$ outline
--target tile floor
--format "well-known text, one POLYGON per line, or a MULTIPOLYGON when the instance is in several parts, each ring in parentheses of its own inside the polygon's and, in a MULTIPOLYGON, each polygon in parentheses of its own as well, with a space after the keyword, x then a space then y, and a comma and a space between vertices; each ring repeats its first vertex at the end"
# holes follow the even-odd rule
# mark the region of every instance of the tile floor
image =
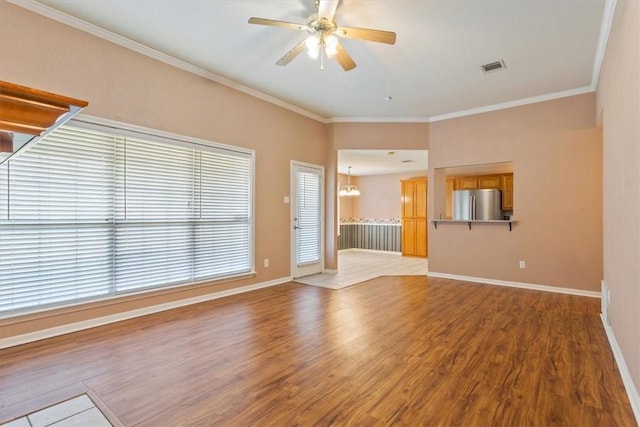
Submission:
POLYGON ((57 404, 2 425, 0 427, 111 427, 112 425, 86 394, 74 398, 57 404))
POLYGON ((338 252, 338 273, 330 273, 318 274, 295 279, 294 282, 315 286, 323 287, 338 290, 376 277, 394 275, 427 275, 428 262, 425 258, 404 257, 396 253, 377 252, 354 249, 348 249, 338 252))

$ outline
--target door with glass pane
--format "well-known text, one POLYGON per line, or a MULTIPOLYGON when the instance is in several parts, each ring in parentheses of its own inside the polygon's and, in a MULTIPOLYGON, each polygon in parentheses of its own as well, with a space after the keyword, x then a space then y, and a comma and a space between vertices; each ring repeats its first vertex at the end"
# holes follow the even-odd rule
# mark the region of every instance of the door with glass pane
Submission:
POLYGON ((300 277, 322 272, 323 266, 323 247, 322 243, 323 229, 323 179, 324 171, 323 167, 304 163, 292 162, 291 171, 292 196, 291 201, 292 251, 292 277, 300 277))

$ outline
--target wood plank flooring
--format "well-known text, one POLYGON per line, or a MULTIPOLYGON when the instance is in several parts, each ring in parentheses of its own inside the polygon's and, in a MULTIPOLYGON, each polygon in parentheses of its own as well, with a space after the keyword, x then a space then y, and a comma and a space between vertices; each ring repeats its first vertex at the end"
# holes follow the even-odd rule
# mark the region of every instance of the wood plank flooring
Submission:
POLYGON ((337 292, 291 283, 114 324, 0 351, 0 423, 82 392, 90 392, 125 426, 304 426, 308 425, 621 426, 636 425, 598 314, 599 300, 588 298, 414 276, 378 278, 337 292))

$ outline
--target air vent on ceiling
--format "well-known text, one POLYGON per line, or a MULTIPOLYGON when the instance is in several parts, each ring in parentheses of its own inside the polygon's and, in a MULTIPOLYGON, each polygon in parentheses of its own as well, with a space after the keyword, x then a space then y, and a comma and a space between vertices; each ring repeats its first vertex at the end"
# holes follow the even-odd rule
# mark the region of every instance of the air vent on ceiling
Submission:
POLYGON ((505 62, 504 64, 504 60, 501 59, 501 60, 485 64, 481 66, 484 72, 489 72, 507 68, 505 62))

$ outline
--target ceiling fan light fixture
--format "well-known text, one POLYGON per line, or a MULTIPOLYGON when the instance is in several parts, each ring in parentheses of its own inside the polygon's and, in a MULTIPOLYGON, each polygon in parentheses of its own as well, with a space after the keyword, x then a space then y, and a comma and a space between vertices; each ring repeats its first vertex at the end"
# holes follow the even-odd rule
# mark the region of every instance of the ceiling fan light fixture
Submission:
POLYGON ((324 44, 325 52, 328 58, 334 58, 337 53, 337 49, 338 41, 337 37, 331 34, 324 38, 324 44))
POLYGON ((313 59, 317 59, 319 55, 320 47, 320 40, 317 36, 313 35, 311 35, 306 39, 305 44, 307 51, 308 56, 312 58, 313 59))
POLYGON ((350 71, 356 67, 356 63, 338 40, 337 36, 350 39, 356 39, 394 45, 396 41, 396 34, 393 32, 374 29, 349 27, 339 27, 335 20, 333 19, 339 0, 315 0, 316 12, 308 17, 306 25, 284 21, 253 17, 249 18, 248 23, 253 24, 285 28, 298 31, 305 30, 310 36, 301 41, 281 57, 275 64, 284 66, 288 64, 306 49, 308 54, 311 58, 320 60, 320 69, 324 70, 324 60, 335 58, 344 71, 350 71))

